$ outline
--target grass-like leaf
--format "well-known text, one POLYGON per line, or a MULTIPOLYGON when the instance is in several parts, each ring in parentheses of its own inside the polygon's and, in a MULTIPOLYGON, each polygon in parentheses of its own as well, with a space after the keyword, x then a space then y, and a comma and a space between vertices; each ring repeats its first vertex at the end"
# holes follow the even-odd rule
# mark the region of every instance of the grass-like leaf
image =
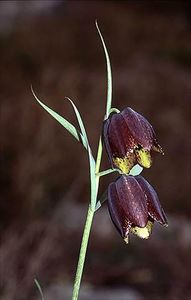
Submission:
POLYGON ((99 28, 97 21, 96 22, 96 27, 100 37, 103 47, 105 55, 107 68, 107 101, 106 108, 105 119, 107 119, 109 115, 109 112, 111 108, 112 100, 112 76, 110 60, 107 49, 105 44, 104 39, 99 28))
POLYGON ((34 279, 34 281, 39 291, 41 298, 41 300, 45 300, 42 290, 42 289, 37 279, 34 279))
POLYGON ((34 92, 33 88, 31 86, 31 90, 33 94, 33 95, 39 104, 55 119, 68 131, 79 141, 80 141, 87 150, 88 152, 89 161, 90 169, 90 173, 91 187, 92 185, 91 192, 91 203, 92 209, 95 209, 96 195, 96 186, 95 165, 95 160, 92 154, 91 148, 90 148, 86 131, 81 117, 79 112, 77 108, 73 102, 70 98, 66 97, 70 102, 72 105, 78 121, 81 132, 78 131, 73 124, 72 124, 67 120, 56 112, 50 108, 41 101, 38 98, 34 92))
POLYGON ((96 195, 97 188, 96 190, 96 185, 95 166, 95 160, 93 156, 92 151, 89 144, 87 134, 80 114, 77 108, 73 102, 70 98, 66 97, 66 99, 68 99, 72 105, 78 121, 81 132, 85 140, 87 147, 88 154, 89 158, 90 172, 91 190, 91 206, 93 210, 95 209, 96 195))
POLYGON ((69 100, 72 105, 77 118, 78 122, 81 132, 81 133, 83 136, 86 142, 86 149, 88 144, 89 145, 88 139, 84 124, 83 123, 81 116, 77 108, 74 103, 69 97, 64 97, 68 100, 69 100))
POLYGON ((94 212, 96 205, 97 193, 97 189, 96 172, 96 165, 95 160, 92 154, 91 148, 90 148, 88 144, 88 154, 89 158, 90 172, 91 189, 91 207, 94 212))
POLYGON ((34 97, 39 104, 55 119, 73 136, 77 139, 76 140, 80 141, 87 150, 87 144, 86 140, 82 134, 76 129, 74 125, 70 123, 70 122, 53 110, 46 105, 41 101, 38 98, 34 92, 34 91, 31 85, 31 90, 34 97))

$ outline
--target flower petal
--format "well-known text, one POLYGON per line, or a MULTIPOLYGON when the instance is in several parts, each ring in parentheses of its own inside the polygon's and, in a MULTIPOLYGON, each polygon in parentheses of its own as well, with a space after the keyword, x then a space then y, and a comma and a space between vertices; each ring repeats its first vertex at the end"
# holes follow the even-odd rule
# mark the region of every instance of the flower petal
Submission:
POLYGON ((148 213, 152 219, 153 218, 156 221, 163 225, 166 225, 167 227, 167 220, 164 212, 162 208, 158 197, 157 194, 152 186, 141 176, 136 176, 136 179, 141 187, 146 196, 148 205, 148 213))
POLYGON ((138 149, 135 149, 135 153, 137 160, 138 163, 142 166, 146 168, 150 168, 152 163, 152 159, 150 153, 150 151, 148 150, 146 150, 142 148, 138 149))
POLYGON ((109 125, 110 121, 110 119, 108 119, 104 121, 103 126, 103 139, 105 146, 106 150, 111 166, 114 167, 113 162, 113 157, 109 141, 108 130, 109 125))
POLYGON ((149 150, 152 148, 153 142, 155 135, 152 125, 140 114, 136 112, 132 109, 128 107, 121 112, 121 114, 124 118, 130 131, 136 142, 136 143, 140 145, 147 150, 149 150))
POLYGON ((108 191, 108 207, 111 218, 116 228, 120 234, 124 239, 128 237, 130 227, 132 225, 126 214, 121 202, 119 201, 118 194, 117 192, 115 183, 111 183, 109 186, 108 191))
POLYGON ((136 145, 134 140, 123 117, 122 117, 120 113, 113 113, 104 123, 103 129, 103 133, 104 141, 107 153, 112 167, 116 167, 120 169, 123 173, 127 174, 134 165, 136 163, 136 159, 135 155, 133 151, 136 145))
POLYGON ((127 125, 124 119, 121 114, 122 113, 116 113, 111 116, 109 127, 108 130, 109 142, 112 152, 113 157, 121 157, 119 158, 125 157, 127 153, 132 152, 136 144, 134 139, 131 134, 127 125))
POLYGON ((151 166, 152 162, 150 151, 152 149, 161 153, 163 153, 162 147, 158 144, 155 133, 151 125, 143 116, 131 109, 132 108, 126 107, 122 112, 116 113, 111 114, 108 119, 104 122, 103 131, 103 138, 108 156, 111 164, 113 168, 116 167, 120 169, 124 174, 128 174, 133 166, 136 164, 136 160, 142 167, 148 168, 151 166))
POLYGON ((128 155, 123 158, 118 158, 120 157, 113 158, 113 162, 114 166, 121 170, 124 174, 128 174, 132 168, 136 163, 136 157, 134 153, 129 153, 128 155))
POLYGON ((160 154, 164 155, 164 152, 162 148, 158 142, 156 138, 157 137, 154 137, 153 142, 153 144, 152 149, 157 152, 162 153, 160 154))
POLYGON ((146 198, 141 188, 136 180, 133 176, 122 175, 115 182, 110 184, 108 190, 108 206, 111 217, 113 222, 123 238, 126 238, 129 232, 130 226, 137 226, 143 228, 145 227, 148 221, 148 211, 147 207, 146 198))

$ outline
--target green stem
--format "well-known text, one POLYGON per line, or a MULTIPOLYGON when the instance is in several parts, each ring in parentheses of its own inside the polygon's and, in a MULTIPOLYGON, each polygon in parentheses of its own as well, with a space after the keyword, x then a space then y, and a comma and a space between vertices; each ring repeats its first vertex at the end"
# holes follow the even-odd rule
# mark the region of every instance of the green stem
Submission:
MULTIPOLYGON (((77 269, 74 284, 72 300, 77 300, 78 298, 80 287, 81 281, 84 265, 86 254, 89 237, 93 219, 94 214, 96 210, 98 189, 99 189, 99 182, 100 178, 99 173, 101 163, 103 146, 102 145, 102 140, 100 135, 97 155, 94 176, 95 174, 95 180, 93 184, 91 179, 91 192, 93 188, 95 192, 94 194, 93 192, 93 198, 91 195, 91 204, 89 207, 85 226, 81 245, 80 252, 77 269), (90 206, 93 205, 92 207, 90 206)), ((110 61, 106 46, 103 38, 98 26, 97 22, 96 21, 96 26, 101 39, 105 54, 107 69, 107 100, 106 111, 104 120, 108 118, 110 112, 112 99, 112 78, 110 61)))
POLYGON ((81 244, 80 252, 79 257, 77 269, 74 284, 73 291, 72 300, 77 300, 78 298, 80 287, 81 281, 84 265, 86 254, 89 237, 92 223, 94 214, 95 211, 92 210, 90 206, 89 207, 87 217, 84 229, 83 236, 81 244))
POLYGON ((121 113, 119 112, 121 111, 116 108, 112 108, 109 110, 109 114, 113 113, 111 112, 117 113, 121 113))
POLYGON ((117 169, 109 169, 102 171, 96 174, 97 176, 101 177, 109 174, 115 172, 119 172, 119 170, 117 169))
MULTIPOLYGON (((82 275, 85 261, 86 254, 88 243, 90 233, 94 214, 95 213, 96 207, 95 208, 95 210, 92 210, 91 206, 89 206, 87 217, 84 229, 81 245, 79 257, 76 274, 74 284, 73 291, 72 300, 77 300, 78 298, 81 282, 82 275)), ((96 196, 97 198, 97 194, 99 186, 99 181, 100 177, 96 175, 96 173, 99 173, 102 155, 102 145, 101 136, 100 138, 98 148, 96 163, 95 172, 96 180, 96 196)), ((95 205, 96 205, 96 199, 95 200, 95 205)))

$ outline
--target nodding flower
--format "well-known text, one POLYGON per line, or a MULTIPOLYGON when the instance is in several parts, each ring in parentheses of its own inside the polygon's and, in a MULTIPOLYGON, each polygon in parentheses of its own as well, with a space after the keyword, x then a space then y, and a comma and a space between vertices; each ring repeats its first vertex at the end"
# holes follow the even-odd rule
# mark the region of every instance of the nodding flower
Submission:
POLYGON ((111 164, 113 168, 117 168, 121 170, 123 174, 128 174, 132 167, 137 163, 146 168, 148 168, 151 166, 152 162, 150 151, 154 150, 163 154, 163 151, 156 138, 156 136, 152 126, 143 116, 136 112, 131 108, 127 107, 122 111, 118 113, 112 113, 109 118, 105 120, 103 127, 103 138, 107 153, 111 164))
POLYGON ((109 185, 108 190, 108 207, 111 218, 115 226, 122 237, 127 244, 128 242, 129 233, 131 232, 143 239, 147 239, 151 235, 152 227, 155 220, 162 225, 167 227, 167 220, 164 212, 161 206, 157 195, 155 191, 151 185, 141 176, 137 176, 121 175, 117 180, 109 185))

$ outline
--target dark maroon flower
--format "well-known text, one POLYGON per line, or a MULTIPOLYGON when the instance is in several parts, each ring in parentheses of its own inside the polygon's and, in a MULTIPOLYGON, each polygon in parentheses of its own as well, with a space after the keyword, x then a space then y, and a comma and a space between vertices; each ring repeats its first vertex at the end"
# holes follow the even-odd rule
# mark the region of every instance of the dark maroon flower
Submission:
POLYGON ((106 147, 107 152, 111 163, 113 167, 119 168, 123 173, 128 174, 131 168, 137 163, 144 167, 149 168, 152 162, 150 153, 151 149, 159 152, 163 153, 162 147, 158 144, 155 133, 151 125, 143 116, 131 109, 132 108, 126 107, 122 112, 111 114, 109 118, 104 122, 103 133, 104 142, 106 147))
POLYGON ((152 186, 140 175, 135 177, 127 175, 121 175, 117 180, 109 185, 108 192, 108 206, 111 218, 114 224, 119 232, 126 243, 128 243, 128 236, 130 232, 135 234, 142 238, 147 239, 151 233, 152 228, 154 221, 156 221, 165 226, 167 226, 167 220, 156 193, 152 186))

